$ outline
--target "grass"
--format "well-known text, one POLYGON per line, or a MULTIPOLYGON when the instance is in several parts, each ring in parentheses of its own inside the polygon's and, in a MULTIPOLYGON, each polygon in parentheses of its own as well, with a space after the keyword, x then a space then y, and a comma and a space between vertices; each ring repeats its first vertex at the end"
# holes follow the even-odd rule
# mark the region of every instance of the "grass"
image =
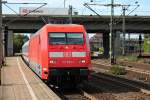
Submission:
POLYGON ((118 65, 113 65, 110 69, 108 73, 115 75, 125 75, 126 73, 126 72, 125 68, 121 67, 118 65))
POLYGON ((150 64, 150 60, 144 60, 144 63, 150 64))
POLYGON ((120 60, 129 61, 135 62, 133 61, 138 61, 138 60, 137 56, 121 56, 117 58, 120 60))

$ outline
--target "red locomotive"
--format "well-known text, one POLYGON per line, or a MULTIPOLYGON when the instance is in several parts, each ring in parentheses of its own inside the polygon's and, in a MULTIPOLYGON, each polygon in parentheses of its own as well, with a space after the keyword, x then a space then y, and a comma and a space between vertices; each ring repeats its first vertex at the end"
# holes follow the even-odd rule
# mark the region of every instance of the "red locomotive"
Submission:
POLYGON ((27 63, 28 62, 30 68, 43 80, 59 86, 68 83, 72 85, 73 84, 79 84, 82 80, 87 80, 90 73, 91 68, 90 53, 89 42, 87 34, 83 26, 82 25, 68 24, 48 24, 43 27, 30 38, 29 42, 24 44, 22 48, 23 56, 23 57, 27 63))

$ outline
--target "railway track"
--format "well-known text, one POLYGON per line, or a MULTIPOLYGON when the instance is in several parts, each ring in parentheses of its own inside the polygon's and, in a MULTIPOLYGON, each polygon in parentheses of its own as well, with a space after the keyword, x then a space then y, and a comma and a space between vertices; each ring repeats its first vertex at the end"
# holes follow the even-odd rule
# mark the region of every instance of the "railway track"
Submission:
MULTIPOLYGON (((116 100, 115 97, 114 93, 119 93, 119 90, 122 93, 126 93, 126 91, 135 92, 136 92, 136 94, 145 95, 150 95, 150 84, 145 83, 143 82, 135 81, 127 79, 121 77, 113 76, 108 74, 97 72, 96 73, 92 73, 92 81, 91 79, 92 84, 90 84, 87 82, 77 89, 69 91, 59 91, 58 93, 54 92, 62 98, 62 100, 104 100, 106 99, 101 99, 98 97, 107 98, 108 100, 112 97, 113 99, 111 100, 116 100), (90 91, 87 89, 91 89, 92 92, 88 92, 90 91), (95 83, 93 80, 93 79, 97 81, 95 83), (84 86, 86 85, 91 85, 89 86, 84 86), (110 88, 107 88, 108 87, 110 88), (94 89, 95 88, 97 89, 94 89), (107 94, 108 93, 110 94, 107 94)), ((142 100, 146 100, 148 99, 144 99, 142 100)), ((134 92, 133 95, 135 95, 134 92)), ((144 96, 143 96, 143 97, 147 98, 144 96)))
POLYGON ((63 100, 97 100, 97 99, 86 92, 81 89, 78 89, 76 90, 72 92, 73 91, 69 92, 71 91, 64 92, 64 96, 67 98, 63 100))
MULTIPOLYGON (((126 71, 132 73, 132 71, 135 75, 135 78, 132 80, 137 80, 141 81, 148 82, 150 81, 150 70, 148 68, 150 67, 146 66, 148 67, 145 67, 141 65, 142 68, 141 69, 138 64, 138 67, 132 67, 133 64, 129 65, 131 64, 126 65, 128 66, 122 65, 119 66, 125 68, 126 71)), ((111 65, 110 64, 103 61, 99 62, 94 62, 92 63, 97 66, 92 67, 95 69, 100 71, 101 72, 108 72, 110 69, 111 65), (101 70, 101 67, 97 67, 98 65, 101 66, 103 66, 101 70)), ((127 61, 126 63, 128 63, 127 61)))
MULTIPOLYGON (((95 97, 86 92, 80 88, 78 87, 79 88, 75 88, 75 90, 62 91, 58 88, 53 86, 54 85, 47 84, 48 87, 55 93, 63 100, 97 100, 95 97)), ((26 63, 23 64, 27 64, 24 59, 22 60, 26 63)))
POLYGON ((150 71, 149 64, 142 64, 133 62, 123 61, 124 62, 119 62, 119 65, 123 66, 125 69, 131 71, 139 73, 144 74, 150 75, 150 71))
POLYGON ((89 94, 80 88, 79 87, 71 90, 70 89, 66 90, 62 90, 57 88, 58 89, 54 88, 50 88, 63 100, 97 100, 95 97, 89 94))
POLYGON ((96 74, 95 73, 91 75, 94 77, 98 79, 106 80, 106 81, 118 83, 118 85, 126 86, 129 87, 137 89, 142 92, 147 94, 150 95, 150 84, 142 82, 130 80, 128 79, 115 76, 106 74, 104 73, 100 73, 100 72, 96 74))
MULTIPOLYGON (((92 85, 90 82, 86 82, 77 88, 70 90, 65 91, 55 88, 51 89, 63 100, 109 100, 111 98, 112 98, 111 100, 120 100, 115 98, 116 97, 115 93, 119 93, 120 92, 122 93, 133 92, 133 95, 135 95, 134 92, 136 92, 136 94, 140 94, 140 96, 145 95, 141 98, 148 98, 150 95, 150 84, 145 84, 141 83, 126 79, 110 75, 108 75, 103 73, 97 72, 99 73, 92 73, 92 81, 91 79, 92 85), (148 95, 148 97, 144 97, 147 95, 148 95), (94 78, 94 82, 93 80, 94 78)), ((148 99, 144 99, 142 100, 146 100, 148 99)))

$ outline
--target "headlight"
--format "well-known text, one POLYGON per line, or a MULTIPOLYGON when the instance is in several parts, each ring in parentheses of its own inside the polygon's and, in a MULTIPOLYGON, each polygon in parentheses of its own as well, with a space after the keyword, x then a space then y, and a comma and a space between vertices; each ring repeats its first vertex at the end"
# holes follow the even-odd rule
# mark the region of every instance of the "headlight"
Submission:
POLYGON ((85 63, 86 61, 85 60, 81 60, 81 63, 85 63))
POLYGON ((43 71, 47 71, 47 68, 43 68, 43 71))
POLYGON ((56 63, 56 61, 52 60, 50 60, 49 63, 52 64, 56 63))

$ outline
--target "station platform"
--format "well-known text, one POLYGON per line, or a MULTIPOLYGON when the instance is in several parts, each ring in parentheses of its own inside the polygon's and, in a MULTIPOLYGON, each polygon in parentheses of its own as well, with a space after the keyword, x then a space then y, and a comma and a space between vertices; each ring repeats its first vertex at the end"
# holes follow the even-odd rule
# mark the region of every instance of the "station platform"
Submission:
POLYGON ((1 79, 2 83, 0 87, 0 100, 61 100, 46 84, 42 82, 42 81, 36 74, 32 72, 30 68, 26 66, 27 65, 23 62, 21 57, 7 57, 6 60, 6 66, 3 66, 1 72, 1 79))

